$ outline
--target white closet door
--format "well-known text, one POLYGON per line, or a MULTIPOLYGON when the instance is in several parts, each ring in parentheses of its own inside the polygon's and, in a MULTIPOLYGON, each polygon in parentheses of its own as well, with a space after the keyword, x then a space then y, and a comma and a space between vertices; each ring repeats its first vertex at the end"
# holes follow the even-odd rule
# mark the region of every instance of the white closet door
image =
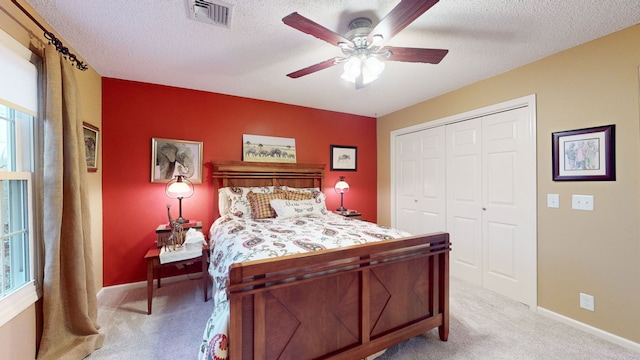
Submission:
POLYGON ((534 141, 528 117, 529 111, 526 107, 486 116, 482 119, 483 137, 482 155, 483 159, 483 208, 483 226, 484 270, 483 287, 494 291, 526 304, 531 304, 531 289, 536 286, 533 272, 535 268, 535 256, 530 255, 536 253, 535 222, 531 220, 535 218, 535 163, 532 157, 535 151, 534 141))
POLYGON ((535 307, 537 303, 537 285, 536 180, 535 101, 524 102, 519 99, 517 104, 501 104, 449 119, 438 127, 403 135, 396 135, 395 178, 398 184, 394 190, 396 196, 394 226, 415 233, 444 230, 450 233, 452 248, 450 256, 450 272, 452 276, 474 283, 528 305, 535 307), (444 179, 439 175, 447 173, 444 179))
POLYGON ((396 195, 395 227, 413 234, 422 234, 446 230, 445 204, 445 131, 443 127, 439 127, 399 136, 396 140, 396 178, 398 182, 395 187, 396 195))
POLYGON ((450 234, 452 245, 450 267, 451 275, 482 286, 483 271, 482 236, 482 183, 481 118, 446 125, 447 193, 447 230, 450 234))

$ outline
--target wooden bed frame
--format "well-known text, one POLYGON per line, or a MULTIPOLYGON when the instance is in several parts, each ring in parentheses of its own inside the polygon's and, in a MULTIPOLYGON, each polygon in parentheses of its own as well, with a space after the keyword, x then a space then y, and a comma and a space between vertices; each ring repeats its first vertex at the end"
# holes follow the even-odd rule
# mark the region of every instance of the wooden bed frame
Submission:
MULTIPOLYGON (((361 359, 437 327, 441 341, 447 341, 449 329, 449 261, 450 243, 448 233, 429 234, 367 244, 231 265, 227 287, 227 295, 230 301, 229 356, 230 360, 251 359, 361 359)), ((213 161, 215 194, 219 187, 232 186, 240 187, 278 185, 297 187, 321 187, 325 165, 264 163, 213 161)))

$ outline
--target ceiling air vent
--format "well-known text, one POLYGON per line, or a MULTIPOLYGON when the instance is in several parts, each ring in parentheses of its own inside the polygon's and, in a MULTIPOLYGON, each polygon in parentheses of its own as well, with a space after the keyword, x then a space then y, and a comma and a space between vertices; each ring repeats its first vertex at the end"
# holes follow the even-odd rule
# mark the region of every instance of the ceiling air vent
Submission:
POLYGON ((197 21, 220 26, 230 28, 230 22, 232 10, 232 5, 218 0, 188 0, 191 16, 191 18, 197 21))

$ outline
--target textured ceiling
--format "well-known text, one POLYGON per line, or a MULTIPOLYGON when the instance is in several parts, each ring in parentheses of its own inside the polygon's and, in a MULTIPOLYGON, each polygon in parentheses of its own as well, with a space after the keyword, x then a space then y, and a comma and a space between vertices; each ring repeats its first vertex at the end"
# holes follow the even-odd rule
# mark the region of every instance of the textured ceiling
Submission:
POLYGON ((224 0, 233 6, 230 29, 190 20, 188 0, 19 0, 28 2, 63 38, 65 44, 75 49, 79 57, 103 76, 214 92, 375 117, 389 113, 534 61, 563 50, 633 25, 640 23, 640 0, 442 0, 385 44, 393 46, 450 49, 448 54, 439 65, 416 63, 388 62, 380 79, 363 89, 356 90, 354 85, 341 79, 342 66, 336 66, 296 79, 287 78, 286 74, 343 54, 338 48, 283 24, 281 19, 294 11, 338 33, 345 34, 350 19, 367 14, 376 23, 398 4, 400 0, 250 0, 224 0))

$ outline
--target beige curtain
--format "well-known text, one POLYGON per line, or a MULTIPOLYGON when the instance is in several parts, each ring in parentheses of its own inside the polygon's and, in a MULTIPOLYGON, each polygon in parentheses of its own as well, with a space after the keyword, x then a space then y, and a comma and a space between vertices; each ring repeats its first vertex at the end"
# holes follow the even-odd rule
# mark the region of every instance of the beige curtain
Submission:
POLYGON ((104 335, 98 332, 97 315, 97 302, 91 251, 90 223, 86 184, 86 169, 82 121, 78 117, 77 87, 74 75, 75 68, 51 47, 45 49, 45 72, 46 82, 44 132, 43 206, 44 266, 43 295, 43 333, 37 359, 82 359, 103 345, 104 335))

